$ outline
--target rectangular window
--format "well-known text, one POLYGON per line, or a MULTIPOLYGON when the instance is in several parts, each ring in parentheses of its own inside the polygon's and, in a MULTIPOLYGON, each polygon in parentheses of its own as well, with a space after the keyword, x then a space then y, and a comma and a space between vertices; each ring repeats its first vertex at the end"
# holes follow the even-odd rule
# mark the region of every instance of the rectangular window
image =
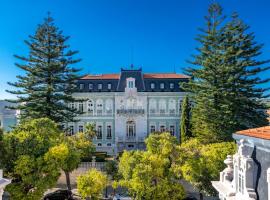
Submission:
POLYGON ((79 86, 81 91, 82 90, 84 89, 84 84, 81 83, 79 86))
POLYGON ((101 90, 102 88, 102 84, 98 84, 98 90, 101 90))
POLYGON ((111 146, 111 143, 107 143, 107 146, 111 146))
POLYGON ((170 83, 170 89, 174 89, 174 83, 170 83))
POLYGON ((80 112, 84 112, 83 105, 83 103, 79 103, 79 110, 80 112))
POLYGON ((173 137, 175 134, 175 128, 172 124, 172 126, 170 126, 170 133, 173 137))
POLYGON ((133 88, 134 86, 134 82, 133 81, 129 81, 128 84, 129 88, 133 88))
POLYGON ((160 128, 160 132, 165 132, 166 130, 165 126, 163 125, 161 125, 160 128))
POLYGON ((99 143, 96 145, 101 146, 102 146, 102 143, 99 143))
POLYGON ((93 90, 93 84, 91 82, 89 85, 89 90, 93 90))
POLYGON ((111 86, 112 86, 109 82, 108 86, 108 90, 111 90, 111 86))
POLYGON ((74 134, 74 126, 69 126, 69 134, 72 135, 74 134))
POLYGON ((150 132, 153 133, 156 131, 155 128, 155 126, 153 124, 150 128, 150 132))
POLYGON ((79 128, 79 132, 84 132, 84 128, 83 125, 80 125, 79 128))
POLYGON ((71 109, 75 109, 75 103, 73 101, 71 104, 70 102, 70 107, 71 109))
POLYGON ((151 83, 151 89, 155 89, 155 84, 153 83, 151 83))
POLYGON ((160 89, 164 89, 165 85, 164 87, 164 83, 160 83, 160 89))
POLYGON ((111 139, 112 137, 112 133, 111 126, 109 124, 107 127, 107 139, 111 139))
POLYGON ((102 139, 102 126, 98 126, 97 129, 97 139, 102 139))

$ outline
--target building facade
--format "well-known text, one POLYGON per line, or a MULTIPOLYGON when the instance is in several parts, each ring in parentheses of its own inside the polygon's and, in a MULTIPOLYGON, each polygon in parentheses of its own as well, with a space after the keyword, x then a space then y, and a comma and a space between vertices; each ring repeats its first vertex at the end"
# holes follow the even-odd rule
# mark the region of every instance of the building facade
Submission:
POLYGON ((227 166, 225 170, 220 173, 220 181, 213 181, 212 183, 214 187, 218 192, 221 200, 270 200, 270 125, 265 127, 245 130, 237 132, 233 136, 236 141, 238 145, 238 151, 232 156, 229 155, 224 162, 227 166))
POLYGON ((4 129, 6 131, 10 131, 12 126, 15 126, 17 122, 17 111, 15 110, 11 110, 6 107, 8 106, 12 106, 12 103, 6 102, 8 101, 0 100, 0 128, 4 129))
POLYGON ((125 149, 144 149, 144 140, 150 132, 167 131, 180 139, 180 134, 179 125, 181 110, 181 102, 185 94, 178 83, 189 81, 189 77, 184 75, 174 73, 160 74, 155 74, 143 73, 141 69, 121 69, 120 74, 87 75, 78 80, 78 88, 77 92, 73 94, 74 98, 84 100, 81 102, 71 103, 70 106, 83 112, 83 114, 77 117, 78 122, 67 124, 71 135, 77 132, 83 131, 87 123, 92 123, 96 125, 97 136, 94 141, 97 151, 106 152, 111 155, 115 155, 121 152, 125 149))

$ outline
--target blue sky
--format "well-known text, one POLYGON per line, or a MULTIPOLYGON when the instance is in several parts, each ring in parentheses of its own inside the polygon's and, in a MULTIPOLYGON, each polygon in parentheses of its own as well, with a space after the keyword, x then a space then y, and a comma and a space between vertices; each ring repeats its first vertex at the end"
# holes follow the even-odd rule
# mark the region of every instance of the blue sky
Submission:
MULTIPOLYGON (((198 28, 204 26, 204 20, 210 0, 42 0, 0 0, 0 99, 13 97, 3 91, 9 88, 6 84, 7 80, 12 82, 16 80, 15 76, 24 73, 13 65, 17 61, 12 55, 28 55, 28 50, 23 41, 31 34, 33 34, 38 24, 42 22, 49 10, 55 19, 55 23, 63 30, 65 35, 71 36, 69 43, 72 49, 81 51, 77 56, 84 59, 77 65, 83 69, 83 73, 104 73, 119 72, 121 67, 128 67, 132 63, 137 67, 142 67, 145 72, 173 72, 175 67, 176 71, 181 73, 183 68, 188 66, 186 60, 191 58, 198 44, 194 39, 198 33, 198 28)), ((224 12, 228 15, 236 10, 242 19, 251 26, 250 30, 255 32, 257 42, 265 43, 263 58, 270 58, 270 26, 269 22, 270 16, 270 0, 217 0, 224 8, 224 12)), ((263 73, 263 77, 269 76, 270 73, 263 73)))

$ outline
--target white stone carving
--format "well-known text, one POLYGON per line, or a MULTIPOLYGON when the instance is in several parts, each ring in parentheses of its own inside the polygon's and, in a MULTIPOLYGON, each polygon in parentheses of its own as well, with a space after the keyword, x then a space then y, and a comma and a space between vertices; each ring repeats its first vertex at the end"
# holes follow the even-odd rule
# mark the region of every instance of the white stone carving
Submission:
POLYGON ((246 146, 246 141, 242 139, 238 148, 238 152, 232 156, 227 156, 227 158, 224 162, 227 166, 220 174, 220 181, 213 181, 212 184, 219 193, 219 198, 222 200, 256 200, 257 196, 255 190, 255 182, 254 177, 256 177, 257 171, 257 167, 254 161, 251 157, 252 150, 251 152, 250 149, 251 147, 246 146))
POLYGON ((5 186, 11 183, 11 181, 7 179, 4 179, 3 176, 3 170, 0 170, 0 200, 2 200, 2 194, 3 196, 5 186))

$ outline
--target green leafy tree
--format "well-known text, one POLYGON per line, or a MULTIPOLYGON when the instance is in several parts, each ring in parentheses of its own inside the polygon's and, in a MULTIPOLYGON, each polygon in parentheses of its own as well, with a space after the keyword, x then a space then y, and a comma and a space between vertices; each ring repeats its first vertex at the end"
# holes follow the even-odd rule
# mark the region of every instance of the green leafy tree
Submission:
POLYGON ((71 172, 77 168, 80 163, 82 158, 85 156, 87 156, 93 152, 94 148, 94 147, 91 141, 90 141, 85 133, 77 133, 76 135, 64 137, 62 142, 58 145, 51 147, 45 156, 45 160, 53 166, 55 166, 55 168, 59 168, 65 173, 66 179, 67 189, 71 190, 70 176, 70 172, 71 172))
POLYGON ((179 175, 174 173, 174 162, 175 158, 173 156, 175 155, 177 148, 177 142, 176 138, 172 136, 168 133, 162 133, 160 134, 151 134, 146 141, 147 151, 125 151, 120 159, 119 166, 119 172, 122 177, 117 185, 126 187, 133 198, 139 200, 143 199, 147 200, 168 199, 181 199, 185 196, 183 186, 179 182, 179 175))
POLYGON ((210 5, 209 9, 209 13, 206 17, 206 28, 201 30, 202 32, 197 39, 201 45, 198 49, 198 54, 193 56, 194 58, 191 62, 194 66, 187 69, 187 73, 193 78, 187 83, 182 86, 191 94, 195 104, 192 113, 192 133, 201 139, 209 142, 224 141, 232 140, 231 134, 237 130, 262 126, 268 124, 265 110, 266 106, 261 102, 264 92, 269 89, 263 89, 260 84, 267 83, 269 79, 262 79, 258 77, 259 73, 264 72, 270 68, 264 66, 269 62, 268 60, 262 61, 257 58, 261 53, 262 45, 255 42, 253 33, 248 33, 248 27, 234 14, 230 19, 226 20, 222 13, 222 8, 216 3, 210 5))
POLYGON ((20 64, 16 64, 16 66, 25 71, 25 75, 18 75, 17 77, 18 81, 13 83, 9 82, 8 84, 18 89, 13 91, 7 90, 7 91, 18 96, 16 100, 9 100, 10 102, 17 103, 16 106, 12 108, 21 110, 21 119, 31 118, 33 119, 46 117, 58 123, 74 121, 74 117, 81 112, 68 106, 68 103, 75 101, 72 95, 76 87, 75 82, 78 78, 77 73, 79 70, 71 66, 81 60, 77 59, 73 59, 73 56, 78 52, 69 50, 69 46, 67 43, 69 37, 64 36, 60 30, 54 25, 53 18, 48 15, 43 24, 39 25, 34 35, 29 37, 29 41, 25 41, 30 53, 27 57, 15 55, 17 56, 14 56, 23 62, 20 64))
POLYGON ((227 142, 207 144, 202 144, 198 139, 192 139, 184 143, 183 143, 179 149, 179 159, 177 163, 179 167, 178 170, 180 170, 182 175, 184 179, 188 181, 196 187, 199 191, 209 195, 214 195, 217 193, 212 186, 211 181, 219 179, 220 170, 221 172, 225 167, 224 160, 226 159, 227 155, 231 155, 235 153, 236 149, 236 145, 232 142, 227 142))
POLYGON ((78 191, 82 198, 85 199, 88 197, 89 197, 94 200, 100 199, 100 198, 102 195, 102 193, 105 188, 107 184, 107 179, 106 175, 99 171, 95 169, 90 169, 86 174, 80 175, 77 179, 77 185, 78 191))
POLYGON ((185 96, 182 103, 181 110, 181 120, 180 124, 181 136, 181 142, 183 142, 192 137, 191 128, 191 118, 190 120, 191 114, 191 107, 188 96, 185 96))
POLYGON ((40 199, 46 190, 54 186, 60 174, 58 170, 46 162, 45 155, 49 150, 50 148, 58 143, 61 132, 56 124, 50 120, 45 118, 28 121, 25 121, 16 127, 8 134, 4 134, 3 139, 4 155, 0 159, 7 173, 12 179, 12 183, 5 188, 11 195, 11 199, 16 200, 25 200, 40 199))

